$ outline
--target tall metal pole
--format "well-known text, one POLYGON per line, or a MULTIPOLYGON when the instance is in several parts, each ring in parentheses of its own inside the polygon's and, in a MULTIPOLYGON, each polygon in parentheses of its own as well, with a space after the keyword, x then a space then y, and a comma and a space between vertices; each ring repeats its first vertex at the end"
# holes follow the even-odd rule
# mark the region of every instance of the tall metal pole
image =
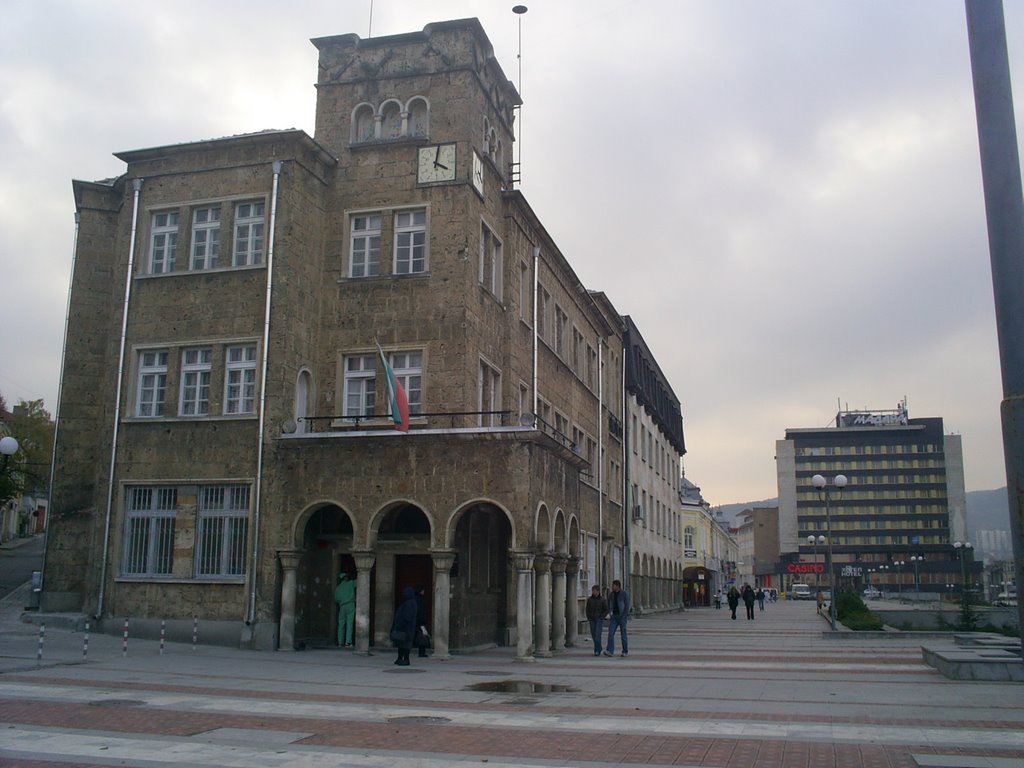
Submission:
MULTIPOLYGON (((1016 584, 1024 584, 1024 208, 1002 2, 994 0, 965 0, 987 222, 1003 388, 1001 414, 1016 584)), ((1018 602, 1018 623, 1024 627, 1024 603, 1018 602)))

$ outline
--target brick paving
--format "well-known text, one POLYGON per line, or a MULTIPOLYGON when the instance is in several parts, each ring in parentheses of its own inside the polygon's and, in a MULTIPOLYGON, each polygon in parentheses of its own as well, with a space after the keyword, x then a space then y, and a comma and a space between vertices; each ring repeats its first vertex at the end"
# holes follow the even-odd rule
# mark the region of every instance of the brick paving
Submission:
POLYGON ((173 757, 173 765, 217 765, 194 756, 210 749, 211 762, 223 733, 243 732, 282 739, 271 747, 231 742, 231 753, 248 750, 245 765, 328 764, 413 766, 434 758, 442 766, 467 757, 500 765, 674 765, 722 768, 918 768, 921 755, 956 757, 969 767, 983 759, 1007 761, 988 765, 1024 765, 1024 686, 1010 683, 968 683, 946 680, 922 664, 918 644, 911 638, 884 639, 870 644, 822 638, 823 623, 798 604, 779 603, 750 623, 722 621, 724 613, 706 609, 637 619, 631 625, 631 658, 595 659, 586 645, 533 664, 516 663, 507 648, 447 660, 415 660, 412 670, 395 670, 389 654, 361 657, 339 651, 273 654, 171 645, 161 656, 152 642, 135 641, 125 658, 115 637, 93 637, 89 659, 83 662, 75 633, 47 633, 48 654, 37 669, 31 627, 0 622, 0 766, 157 765, 164 754, 146 745, 188 746, 192 758, 173 757), (475 682, 506 680, 558 683, 574 689, 566 693, 497 693, 469 690, 475 682), (37 734, 50 753, 26 754, 37 734), (75 750, 77 742, 90 751, 86 760, 75 750))

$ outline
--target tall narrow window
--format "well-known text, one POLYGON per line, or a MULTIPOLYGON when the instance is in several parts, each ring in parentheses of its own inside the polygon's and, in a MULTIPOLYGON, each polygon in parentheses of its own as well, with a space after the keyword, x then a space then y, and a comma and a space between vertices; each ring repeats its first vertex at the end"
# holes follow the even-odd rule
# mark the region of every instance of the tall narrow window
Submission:
POLYGON ((566 359, 566 336, 568 321, 567 315, 560 305, 555 304, 555 327, 554 331, 555 335, 554 342, 556 354, 560 357, 566 359))
POLYGON ((394 371, 396 378, 405 390, 408 400, 410 416, 422 413, 423 409, 422 376, 422 352, 415 351, 413 352, 398 352, 390 354, 390 363, 394 371))
POLYGON ((164 415, 164 404, 167 379, 168 351, 164 350, 149 350, 140 353, 136 402, 137 406, 136 415, 140 417, 160 417, 164 415))
POLYGON ((381 213, 359 214, 351 218, 350 259, 350 277, 366 277, 379 275, 379 263, 381 232, 381 213))
POLYGON ((199 491, 195 567, 197 577, 239 577, 245 575, 246 544, 248 525, 250 490, 247 485, 202 487, 199 491))
POLYGON ((237 204, 235 211, 235 240, 233 266, 243 266, 259 264, 263 262, 264 236, 264 203, 260 201, 237 204))
POLYGON ((256 374, 256 345, 240 346, 228 347, 226 364, 225 381, 224 414, 255 414, 256 374))
POLYGON ((196 209, 193 214, 192 245, 192 254, 191 269, 198 270, 215 268, 218 264, 219 252, 220 217, 221 211, 219 206, 196 209))
POLYGON ((395 257, 394 274, 412 274, 426 272, 426 212, 422 209, 417 210, 401 211, 395 214, 395 257))
POLYGON ((530 324, 532 323, 532 303, 531 299, 532 291, 532 279, 528 263, 524 261, 520 261, 520 298, 519 302, 520 306, 520 319, 530 324))
POLYGON ((136 576, 167 576, 172 574, 173 562, 175 515, 177 504, 177 489, 172 487, 132 487, 127 489, 125 509, 125 524, 121 574, 136 576))
POLYGON ((502 298, 503 268, 502 247, 501 243, 486 225, 481 224, 480 251, 480 264, 479 279, 481 284, 500 300, 502 298))
POLYGON ((179 413, 183 416, 207 415, 209 411, 209 395, 212 364, 212 348, 196 348, 183 350, 181 374, 181 387, 179 413))
POLYGON ((179 216, 177 211, 153 213, 151 222, 150 265, 149 272, 153 274, 168 273, 174 270, 178 232, 179 216))
POLYGON ((481 412, 479 421, 479 425, 483 427, 492 427, 501 425, 501 416, 497 413, 492 413, 501 410, 501 394, 500 389, 501 377, 499 372, 485 361, 481 359, 479 377, 479 408, 481 412))
POLYGON ((372 417, 375 409, 376 363, 376 355, 361 355, 344 358, 344 416, 372 417))
POLYGON ((549 324, 548 319, 549 307, 551 298, 550 295, 542 285, 538 284, 538 294, 537 298, 538 302, 537 313, 537 328, 536 332, 538 337, 547 341, 549 324))

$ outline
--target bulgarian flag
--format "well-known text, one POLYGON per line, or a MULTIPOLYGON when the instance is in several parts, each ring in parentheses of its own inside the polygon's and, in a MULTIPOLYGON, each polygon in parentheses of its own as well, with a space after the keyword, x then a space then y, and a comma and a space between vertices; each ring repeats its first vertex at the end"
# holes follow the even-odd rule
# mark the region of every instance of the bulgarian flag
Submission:
POLYGON ((391 416, 397 430, 403 432, 408 432, 410 419, 408 397, 402 385, 398 380, 379 343, 376 343, 384 369, 387 382, 391 416))

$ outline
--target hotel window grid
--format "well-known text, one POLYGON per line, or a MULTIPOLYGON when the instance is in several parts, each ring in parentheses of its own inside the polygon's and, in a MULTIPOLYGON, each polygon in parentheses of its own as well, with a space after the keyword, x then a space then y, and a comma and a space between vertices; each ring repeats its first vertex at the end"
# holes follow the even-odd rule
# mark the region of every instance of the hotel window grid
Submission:
POLYGON ((256 372, 256 345, 251 345, 228 347, 226 357, 224 412, 228 414, 255 414, 256 372))
POLYGON ((153 274, 168 273, 174 271, 178 233, 179 214, 176 210, 153 213, 151 222, 150 263, 149 272, 153 274))
POLYGON ((260 264, 263 260, 264 236, 264 203, 260 201, 238 203, 235 210, 234 240, 235 244, 234 251, 233 266, 246 266, 260 264))
POLYGON ((426 209, 413 210, 396 212, 394 217, 395 233, 394 274, 411 274, 424 273, 426 269, 426 209))
POLYGON ((503 267, 502 244, 488 227, 482 223, 481 227, 480 250, 480 268, 479 281, 484 287, 500 300, 502 296, 502 281, 503 267))
POLYGON ((179 414, 183 416, 203 416, 208 415, 212 361, 212 348, 193 348, 184 350, 182 356, 181 385, 179 414))
POLYGON ((500 410, 500 393, 501 377, 499 372, 485 361, 481 359, 479 378, 480 409, 479 422, 480 427, 490 427, 499 426, 502 418, 497 414, 484 412, 500 410))
POLYGON ((407 396, 410 416, 414 416, 423 412, 422 374, 422 352, 416 351, 410 352, 397 352, 389 354, 389 362, 394 372, 396 379, 403 387, 407 396))
POLYGON ((365 417, 373 415, 376 405, 376 355, 371 355, 347 356, 344 361, 344 415, 365 417))
POLYGON ((244 577, 249 508, 250 490, 247 485, 202 487, 198 491, 197 546, 195 564, 197 577, 244 577))
POLYGON ((379 276, 379 262, 381 239, 381 224, 382 218, 380 213, 369 213, 352 216, 351 221, 350 252, 350 276, 354 278, 379 276))
POLYGON ((136 416, 149 418, 162 417, 164 413, 164 403, 167 378, 168 354, 167 350, 150 350, 139 353, 139 362, 136 416))
POLYGON ((220 206, 199 208, 193 211, 192 242, 192 253, 191 270, 197 270, 211 269, 218 266, 219 250, 220 219, 221 211, 220 206))
POLYGON ((122 568, 122 576, 167 576, 172 575, 174 542, 175 518, 177 503, 177 489, 172 487, 131 487, 127 489, 122 568))

